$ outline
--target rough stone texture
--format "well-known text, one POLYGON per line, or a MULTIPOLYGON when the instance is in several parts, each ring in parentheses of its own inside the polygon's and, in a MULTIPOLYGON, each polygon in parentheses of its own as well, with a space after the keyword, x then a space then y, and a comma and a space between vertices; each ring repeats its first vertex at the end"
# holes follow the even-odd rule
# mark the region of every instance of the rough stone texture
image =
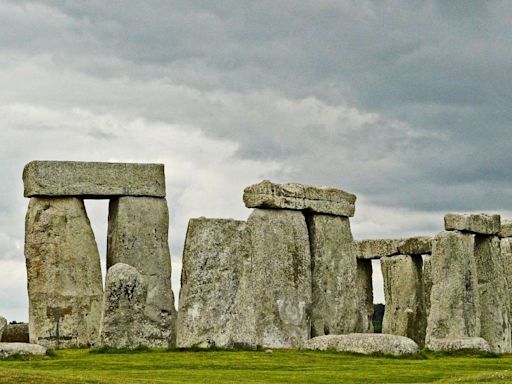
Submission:
POLYGON ((501 228, 499 234, 498 232, 498 236, 503 238, 512 237, 512 220, 501 220, 501 228))
POLYGON ((358 353, 367 355, 372 354, 383 354, 397 356, 407 354, 414 354, 418 353, 419 349, 418 345, 411 339, 401 336, 385 334, 356 333, 344 335, 329 335, 312 338, 303 344, 302 349, 313 350, 334 350, 340 352, 345 352, 358 353))
POLYGON ((449 213, 444 216, 445 227, 446 231, 455 230, 487 235, 495 235, 501 230, 500 215, 476 214, 457 214, 449 213))
POLYGON ((0 359, 4 359, 16 355, 45 355, 48 349, 40 345, 24 343, 5 343, 1 342, 0 345, 0 359))
POLYGON ((273 348, 285 348, 298 346, 310 337, 311 281, 311 262, 309 241, 306 223, 302 212, 287 210, 274 210, 254 209, 248 220, 248 226, 251 233, 251 246, 253 254, 252 277, 254 284, 253 294, 256 299, 255 303, 257 344, 273 348))
POLYGON ((177 316, 174 304, 174 298, 171 286, 171 261, 168 240, 169 216, 166 198, 144 197, 122 197, 111 200, 109 210, 109 219, 107 249, 107 267, 121 262, 132 266, 143 275, 148 285, 148 293, 146 302, 145 313, 147 320, 151 322, 153 327, 160 330, 160 335, 154 334, 150 337, 154 346, 166 347, 175 345, 176 337, 175 325, 177 316))
POLYGON ((357 269, 357 263, 353 250, 353 240, 351 232, 349 219, 345 217, 317 214, 307 215, 307 221, 311 251, 312 281, 311 337, 332 334, 343 334, 350 333, 360 330, 359 314, 358 310, 360 303, 356 281, 357 269))
POLYGON ((431 345, 433 339, 476 337, 480 336, 480 301, 477 283, 476 266, 474 255, 474 239, 473 235, 456 231, 444 231, 434 237, 431 261, 432 286, 430 299, 431 301, 426 334, 426 343, 431 345))
POLYGON ((7 320, 5 318, 0 316, 0 341, 3 337, 3 335, 6 330, 7 326, 7 320))
POLYGON ((427 345, 427 349, 434 351, 446 351, 469 350, 478 350, 486 352, 490 352, 491 348, 487 342, 487 341, 480 337, 467 337, 465 338, 454 338, 434 339, 427 345))
POLYGON ((103 198, 117 196, 146 196, 165 197, 165 185, 164 166, 159 164, 113 163, 89 162, 51 161, 34 161, 27 164, 23 172, 24 190, 25 197, 42 196, 74 196, 92 198, 103 198))
POLYGON ((373 296, 372 271, 372 261, 370 260, 360 259, 362 260, 357 260, 357 271, 356 284, 358 291, 357 295, 360 301, 358 309, 359 311, 359 331, 363 333, 373 333, 373 324, 372 319, 374 311, 373 296))
POLYGON ((430 305, 431 307, 430 301, 432 286, 432 269, 431 260, 432 262, 431 256, 427 256, 423 261, 423 281, 424 289, 425 295, 424 293, 425 306, 426 318, 428 318, 430 311, 430 305))
POLYGON ((29 343, 29 329, 27 323, 19 323, 17 324, 8 324, 5 329, 1 338, 1 342, 12 342, 29 343))
POLYGON ((419 237, 414 237, 406 239, 401 240, 398 246, 398 250, 400 254, 411 255, 419 255, 430 254, 432 249, 432 237, 421 236, 419 237))
POLYGON ((256 346, 254 311, 250 294, 250 268, 251 258, 249 233, 245 222, 228 219, 217 219, 197 218, 189 221, 183 254, 183 260, 177 329, 177 346, 184 348, 195 346, 204 347, 213 346, 227 348, 241 346, 256 346))
POLYGON ((305 210, 320 213, 351 217, 354 216, 356 196, 338 189, 314 186, 294 183, 282 184, 273 183, 267 180, 265 180, 259 183, 245 188, 243 198, 246 207, 251 208, 273 208, 297 210, 305 210))
POLYGON ((26 218, 25 251, 28 281, 30 342, 53 348, 87 347, 97 342, 101 313, 101 304, 103 295, 99 253, 92 229, 82 200, 75 198, 31 198, 26 218))
POLYGON ((382 333, 409 337, 421 346, 424 345, 426 324, 426 319, 422 270, 423 266, 421 256, 400 255, 392 257, 385 257, 381 259, 381 266, 384 280, 385 308, 382 329, 382 333))
POLYGON ((503 262, 505 275, 506 275, 508 286, 508 296, 510 299, 511 315, 512 317, 512 238, 502 238, 500 242, 501 255, 503 262))
POLYGON ((399 253, 398 249, 398 245, 400 244, 401 239, 370 239, 366 240, 356 241, 354 245, 356 252, 356 257, 359 259, 378 259, 382 257, 397 255, 399 253))
POLYGON ((486 340, 490 345, 493 351, 499 353, 507 353, 512 352, 510 318, 510 300, 507 279, 504 266, 504 259, 500 251, 500 241, 498 237, 494 236, 487 236, 475 235, 475 257, 477 269, 477 277, 480 300, 480 313, 481 329, 480 336, 486 340))

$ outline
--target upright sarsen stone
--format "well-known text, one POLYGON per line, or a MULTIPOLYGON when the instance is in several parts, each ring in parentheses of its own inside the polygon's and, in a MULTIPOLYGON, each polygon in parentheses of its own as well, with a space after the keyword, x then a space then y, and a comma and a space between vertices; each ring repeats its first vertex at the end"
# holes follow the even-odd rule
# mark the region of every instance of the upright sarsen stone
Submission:
POLYGON ((248 226, 251 233, 251 244, 253 256, 252 271, 252 278, 254 282, 254 289, 256 320, 256 335, 258 344, 269 347, 282 348, 297 347, 310 336, 311 282, 311 262, 309 240, 306 223, 302 211, 255 209, 248 219, 248 226))
POLYGON ((423 262, 423 280, 425 296, 425 301, 426 315, 428 319, 430 311, 430 299, 432 287, 432 268, 431 263, 432 257, 430 256, 426 256, 423 262))
POLYGON ((101 311, 101 305, 103 293, 99 254, 93 232, 82 200, 75 198, 31 198, 26 218, 25 251, 28 281, 30 341, 51 348, 62 348, 85 347, 95 344, 98 340, 101 311))
POLYGON ((372 264, 372 260, 368 259, 357 259, 357 270, 356 285, 359 293, 357 294, 359 302, 358 308, 359 316, 359 321, 358 332, 365 333, 373 333, 373 324, 372 320, 374 312, 373 294, 372 271, 373 271, 372 264))
POLYGON ((168 240, 169 217, 167 203, 164 198, 144 197, 120 197, 110 201, 107 252, 107 267, 109 268, 117 263, 125 263, 137 269, 145 279, 148 285, 145 315, 155 328, 160 330, 160 334, 151 336, 153 346, 167 347, 175 345, 175 333, 176 311, 174 305, 174 298, 171 286, 171 261, 168 240))

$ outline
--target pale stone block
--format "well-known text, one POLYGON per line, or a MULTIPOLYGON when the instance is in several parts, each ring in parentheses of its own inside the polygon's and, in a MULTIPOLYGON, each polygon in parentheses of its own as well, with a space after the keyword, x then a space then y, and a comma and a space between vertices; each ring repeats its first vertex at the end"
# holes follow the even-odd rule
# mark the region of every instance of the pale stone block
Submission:
POLYGON ((24 343, 16 343, 18 342, 10 343, 6 343, 2 342, 0 345, 0 359, 4 359, 13 356, 41 355, 45 355, 47 352, 47 348, 43 346, 39 345, 24 343))
POLYGON ((446 231, 455 230, 487 235, 495 235, 501 230, 500 215, 495 214, 491 215, 487 214, 457 214, 449 213, 444 216, 445 227, 446 231))
POLYGON ((411 255, 421 255, 430 254, 432 249, 432 238, 425 236, 421 236, 400 240, 398 247, 398 251, 400 254, 411 255))
POLYGON ((354 244, 357 259, 378 259, 382 257, 397 255, 399 254, 398 247, 401 241, 400 239, 369 239, 365 240, 357 241, 354 244))
POLYGON ((498 234, 499 237, 503 238, 512 237, 512 220, 501 220, 501 228, 499 233, 498 234))
POLYGON ((427 347, 429 350, 445 352, 445 351, 478 350, 485 352, 491 352, 491 348, 487 342, 487 341, 480 337, 466 337, 464 338, 453 338, 435 339, 431 340, 427 347))

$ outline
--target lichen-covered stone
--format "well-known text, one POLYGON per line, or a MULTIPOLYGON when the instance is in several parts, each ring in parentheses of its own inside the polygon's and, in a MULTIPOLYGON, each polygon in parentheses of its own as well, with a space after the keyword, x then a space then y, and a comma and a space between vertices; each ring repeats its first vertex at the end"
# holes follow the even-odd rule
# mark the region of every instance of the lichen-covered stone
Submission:
POLYGON ((445 229, 448 231, 455 230, 487 235, 495 235, 501 230, 500 215, 495 214, 491 215, 487 214, 457 214, 449 213, 444 216, 445 229))
POLYGON ((250 286, 251 258, 249 233, 245 222, 231 219, 217 219, 197 218, 189 221, 183 254, 183 259, 177 329, 177 346, 183 348, 195 346, 227 348, 241 346, 256 346, 254 310, 250 286))
POLYGON ((4 359, 13 356, 41 355, 45 355, 47 352, 47 348, 43 346, 34 344, 24 343, 16 343, 18 342, 10 343, 6 343, 2 342, 0 345, 0 359, 4 359))
POLYGON ((432 245, 432 238, 425 236, 421 236, 415 237, 400 240, 398 247, 399 254, 412 255, 422 255, 431 253, 432 245))
POLYGON ((440 351, 444 352, 449 351, 454 351, 469 350, 467 351, 477 350, 485 352, 490 352, 491 348, 487 342, 487 341, 480 337, 466 337, 462 338, 454 338, 432 339, 426 347, 432 351, 440 351))
POLYGON ((498 234, 499 237, 503 238, 512 237, 512 220, 501 220, 501 228, 499 233, 498 234))
POLYGON ((243 198, 246 207, 251 208, 274 208, 296 210, 303 210, 340 216, 345 216, 350 217, 354 216, 356 196, 339 189, 320 187, 295 183, 278 184, 265 180, 259 183, 245 188, 243 198))
POLYGON ((342 334, 356 332, 360 326, 358 309, 360 303, 356 281, 357 264, 352 245, 353 240, 351 232, 349 219, 345 217, 319 214, 307 215, 307 223, 311 248, 312 270, 312 292, 311 329, 312 337, 331 334, 342 334))
POLYGON ((25 197, 44 196, 75 196, 85 198, 102 198, 118 196, 146 196, 165 197, 165 185, 164 166, 159 164, 113 163, 91 162, 53 161, 32 161, 26 165, 23 172, 24 190, 25 197))
POLYGON ((456 231, 444 231, 434 237, 431 261, 432 286, 430 298, 431 302, 426 335, 426 344, 432 344, 432 339, 456 339, 466 337, 478 337, 480 333, 480 301, 478 289, 476 265, 474 254, 474 239, 473 235, 456 231))
POLYGON ((386 257, 381 259, 381 266, 383 275, 385 300, 386 304, 382 328, 382 333, 409 337, 421 346, 424 344, 426 324, 426 318, 423 281, 422 272, 422 260, 421 256, 399 255, 400 256, 386 257))
POLYGON ((430 311, 430 299, 432 287, 432 275, 431 256, 427 256, 423 261, 423 277, 424 293, 426 318, 428 318, 430 311))
POLYGON ((406 337, 387 334, 355 333, 343 335, 329 335, 316 337, 311 339, 304 343, 301 349, 314 350, 332 350, 340 352, 348 352, 368 355, 373 354, 383 354, 396 356, 410 354, 414 354, 418 353, 419 349, 418 345, 411 339, 406 337))
POLYGON ((1 337, 1 342, 12 342, 29 343, 29 329, 27 323, 17 323, 15 324, 7 324, 3 333, 1 337))
POLYGON ((254 282, 253 294, 255 298, 256 326, 257 344, 273 348, 285 348, 296 347, 310 337, 311 283, 311 262, 309 241, 307 227, 303 214, 297 211, 287 210, 255 209, 248 219, 248 225, 251 235, 251 246, 253 255, 252 270, 252 278, 254 282))
POLYGON ((177 316, 174 304, 174 297, 171 285, 171 261, 168 240, 169 217, 167 203, 165 198, 146 197, 122 197, 111 200, 109 210, 109 219, 107 249, 107 267, 121 262, 132 266, 143 275, 148 285, 148 291, 145 310, 145 315, 155 329, 160 329, 160 336, 152 335, 152 341, 155 347, 175 346, 176 337, 175 325, 177 316))
POLYGON ((2 339, 7 327, 7 320, 3 317, 0 316, 0 340, 2 339))
POLYGON ((357 241, 354 244, 357 259, 378 259, 382 257, 397 255, 399 254, 398 247, 400 243, 401 239, 369 239, 365 240, 357 241))
POLYGON ((358 307, 359 317, 358 315, 359 321, 358 332, 367 333, 373 333, 373 324, 372 320, 374 311, 373 294, 372 271, 372 261, 368 259, 357 260, 357 269, 356 284, 358 291, 359 306, 358 307))
POLYGON ((25 241, 25 250, 28 284, 30 342, 53 348, 86 347, 97 343, 101 312, 101 305, 103 293, 99 253, 93 232, 82 200, 75 198, 31 198, 26 218, 25 241))
POLYGON ((510 319, 510 299, 507 280, 504 265, 504 259, 500 251, 500 241, 498 237, 494 236, 487 236, 475 235, 475 257, 477 269, 477 277, 480 300, 480 317, 481 327, 480 336, 486 340, 490 345, 493 351, 499 353, 508 353, 512 352, 510 319))

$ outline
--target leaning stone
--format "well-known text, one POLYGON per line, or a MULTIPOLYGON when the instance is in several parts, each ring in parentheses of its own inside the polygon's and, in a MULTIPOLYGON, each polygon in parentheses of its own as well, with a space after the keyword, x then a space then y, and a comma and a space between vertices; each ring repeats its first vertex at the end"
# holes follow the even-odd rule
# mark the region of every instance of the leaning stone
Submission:
POLYGON ((356 257, 359 259, 378 259, 382 257, 397 255, 399 254, 398 247, 401 240, 397 239, 369 239, 367 240, 356 241, 354 245, 356 252, 356 257))
POLYGON ((358 308, 359 314, 358 316, 360 325, 358 331, 364 333, 373 333, 373 324, 372 320, 374 311, 373 294, 372 271, 373 273, 372 265, 372 261, 368 259, 357 260, 357 271, 356 284, 358 291, 359 304, 358 308))
POLYGON ((398 246, 398 250, 400 254, 409 255, 419 255, 430 254, 432 249, 432 238, 425 236, 421 236, 419 237, 414 237, 406 239, 401 240, 398 246))
POLYGON ((252 278, 254 282, 253 294, 255 299, 257 345, 273 348, 286 348, 297 347, 304 341, 310 338, 311 278, 311 262, 309 241, 306 223, 302 212, 287 210, 271 210, 255 209, 248 219, 248 226, 251 233, 251 244, 253 256, 252 267, 252 278))
POLYGON ((85 198, 100 198, 120 196, 144 196, 165 197, 165 185, 164 166, 159 164, 113 163, 91 162, 51 161, 34 161, 27 164, 23 172, 24 190, 25 197, 44 196, 75 196, 85 198))
POLYGON ((497 234, 501 230, 500 219, 500 215, 476 214, 457 214, 449 213, 444 216, 445 228, 447 231, 456 230, 478 234, 491 235, 497 234))
POLYGON ((500 250, 500 241, 498 237, 494 236, 487 236, 475 235, 475 255, 477 270, 477 277, 480 300, 480 313, 481 329, 480 336, 486 340, 490 345, 493 352, 500 353, 508 353, 512 352, 510 319, 510 300, 507 279, 504 266, 504 259, 500 250))
POLYGON ((45 355, 47 352, 47 348, 40 345, 35 344, 23 343, 6 343, 2 342, 0 345, 0 359, 4 359, 12 356, 39 355, 45 355))
POLYGON ((474 239, 473 235, 456 231, 444 231, 435 236, 433 243, 431 266, 432 285, 430 299, 430 311, 427 324, 426 339, 427 344, 434 339, 476 337, 480 336, 480 299, 478 289, 476 265, 474 254, 474 239))
POLYGON ((5 332, 8 324, 7 325, 7 320, 3 317, 0 316, 0 340, 2 339, 5 332))
POLYGON ((446 352, 450 351, 471 350, 477 350, 485 352, 490 352, 491 348, 487 342, 487 341, 480 337, 467 337, 463 338, 454 338, 432 339, 426 347, 432 351, 439 351, 446 352))
POLYGON ((311 211, 317 213, 324 213, 333 215, 350 217, 354 216, 356 196, 341 190, 332 188, 320 187, 295 183, 278 184, 265 180, 259 183, 245 188, 243 198, 246 207, 251 208, 273 208, 311 211))
POLYGON ((177 347, 186 348, 194 346, 227 348, 245 346, 256 346, 254 330, 255 326, 254 311, 249 292, 253 288, 249 286, 251 255, 249 247, 250 241, 249 234, 245 222, 229 219, 217 219, 197 218, 189 221, 183 254, 183 259, 177 329, 177 347))
POLYGON ((398 256, 381 258, 381 266, 383 275, 385 300, 386 304, 382 328, 382 333, 409 337, 421 346, 424 344, 426 324, 426 319, 422 270, 422 260, 421 256, 400 255, 398 256))
POLYGON ((103 293, 99 253, 93 232, 82 200, 75 198, 31 198, 26 218, 25 250, 28 284, 30 342, 53 348, 64 348, 85 347, 93 345, 97 342, 101 313, 101 305, 103 293))
POLYGON ((502 220, 501 223, 501 229, 499 233, 498 234, 499 237, 503 238, 512 237, 512 220, 502 220))
POLYGON ((29 329, 27 323, 18 323, 16 324, 9 324, 7 325, 1 338, 1 342, 12 342, 29 343, 29 329))
POLYGON ((363 354, 367 355, 376 354, 382 354, 395 356, 418 353, 419 349, 418 345, 411 339, 401 336, 385 334, 355 333, 343 335, 330 335, 315 337, 305 342, 301 349, 312 350, 322 350, 320 351, 332 350, 340 352, 346 352, 363 354))
POLYGON ((119 263, 124 263, 132 266, 141 273, 148 285, 148 293, 146 301, 145 314, 147 319, 158 332, 151 336, 152 347, 163 347, 174 346, 176 338, 175 325, 177 315, 174 305, 174 297, 171 285, 171 260, 168 242, 169 217, 167 203, 165 198, 146 197, 122 197, 111 200, 109 208, 109 219, 107 249, 107 268, 119 263))
POLYGON ((356 284, 357 264, 352 245, 353 240, 351 232, 349 219, 345 217, 317 214, 307 215, 307 222, 311 249, 312 269, 312 293, 311 326, 312 337, 331 334, 343 334, 357 331, 360 326, 358 308, 360 303, 358 299, 358 289, 356 284))
POLYGON ((430 299, 432 287, 432 268, 431 264, 432 258, 431 256, 427 256, 423 261, 423 281, 424 289, 425 309, 427 320, 430 312, 430 299))

